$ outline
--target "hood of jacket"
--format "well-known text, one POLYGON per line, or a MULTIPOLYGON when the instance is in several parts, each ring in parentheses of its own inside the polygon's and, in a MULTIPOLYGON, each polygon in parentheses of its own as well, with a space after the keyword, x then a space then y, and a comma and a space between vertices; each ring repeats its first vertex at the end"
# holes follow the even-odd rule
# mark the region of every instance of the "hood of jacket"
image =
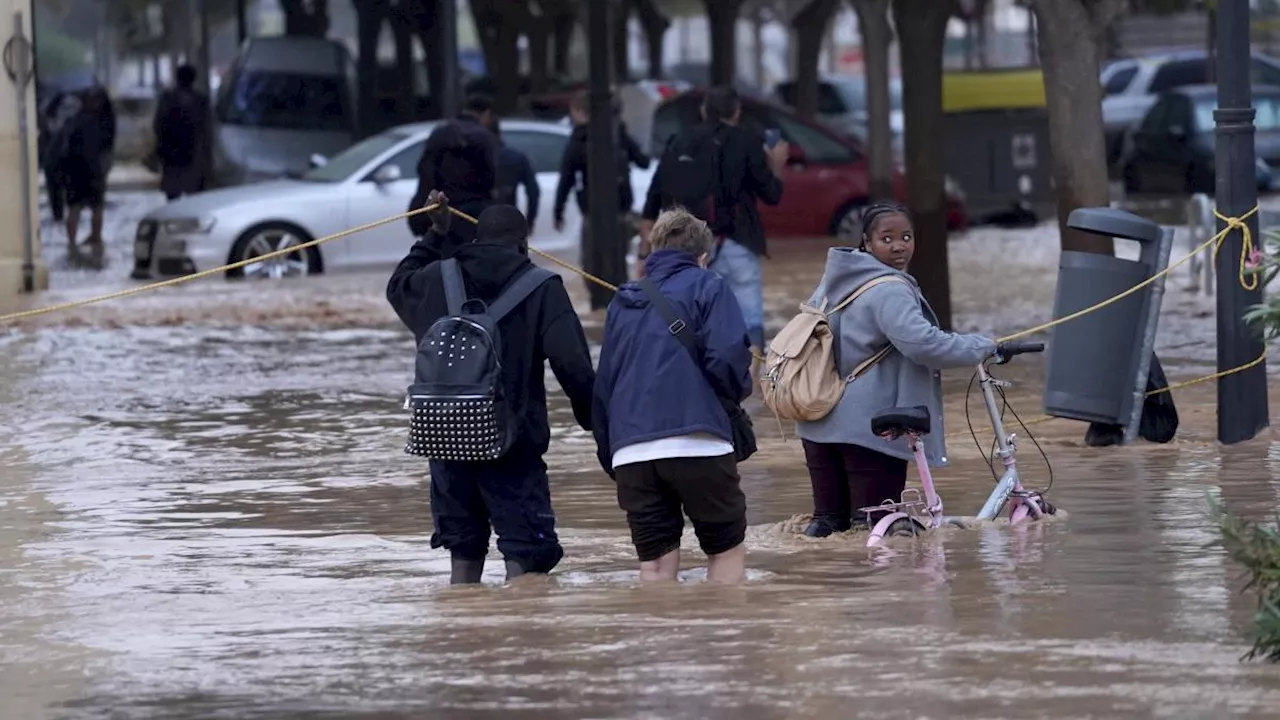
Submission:
MULTIPOLYGON (((698 263, 690 253, 680 250, 663 249, 651 253, 645 263, 645 276, 649 278, 660 287, 664 281, 682 270, 699 267, 698 263)), ((628 308, 646 308, 650 303, 648 296, 637 282, 630 282, 623 285, 618 291, 616 301, 628 308)))
POLYGON ((906 281, 919 293, 918 284, 914 277, 879 261, 870 253, 855 248, 843 247, 829 249, 823 276, 812 296, 809 300, 809 304, 815 307, 821 307, 825 299, 827 309, 834 307, 864 284, 876 278, 891 275, 900 277, 906 281))
POLYGON ((495 299, 514 277, 533 265, 527 256, 507 246, 479 241, 462 245, 451 256, 457 260, 466 279, 466 285, 469 293, 487 299, 495 299))

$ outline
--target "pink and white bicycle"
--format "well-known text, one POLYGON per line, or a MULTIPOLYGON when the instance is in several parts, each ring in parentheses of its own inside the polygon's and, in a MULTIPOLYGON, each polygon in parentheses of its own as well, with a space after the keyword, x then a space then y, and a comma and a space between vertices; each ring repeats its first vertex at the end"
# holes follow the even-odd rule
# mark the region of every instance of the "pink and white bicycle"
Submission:
MULTIPOLYGON (((880 505, 860 508, 870 525, 874 515, 881 515, 872 528, 866 546, 877 546, 886 537, 916 535, 923 531, 949 525, 965 527, 967 522, 959 518, 944 516, 942 500, 936 491, 921 440, 931 429, 931 416, 927 406, 888 409, 876 414, 871 421, 872 432, 879 436, 894 439, 905 437, 909 438, 922 489, 907 488, 898 502, 887 501, 880 505)), ((1005 364, 1018 355, 1043 352, 1044 343, 1006 343, 999 346, 995 355, 979 364, 974 377, 980 385, 995 436, 995 456, 1000 457, 1005 469, 976 518, 981 522, 995 519, 1007 504, 1010 526, 1029 520, 1038 520, 1057 510, 1043 498, 1043 491, 1029 491, 1023 488, 1016 462, 1017 436, 1005 433, 1002 409, 997 406, 997 395, 1004 401, 1003 388, 1011 386, 1009 382, 993 378, 987 364, 1005 364)))

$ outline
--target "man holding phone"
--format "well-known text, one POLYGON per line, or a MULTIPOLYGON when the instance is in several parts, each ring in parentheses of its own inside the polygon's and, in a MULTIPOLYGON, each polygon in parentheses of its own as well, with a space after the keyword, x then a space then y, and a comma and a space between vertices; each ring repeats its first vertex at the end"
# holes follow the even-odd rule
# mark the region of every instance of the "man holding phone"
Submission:
POLYGON ((742 108, 739 96, 731 87, 717 87, 707 91, 702 108, 703 122, 670 141, 647 194, 641 226, 640 263, 649 253, 648 233, 661 210, 682 205, 708 224, 717 239, 709 267, 726 281, 741 307, 753 347, 762 355, 764 348, 762 272, 759 258, 767 256, 767 245, 756 202, 778 205, 784 188, 780 178, 790 150, 777 129, 767 130, 763 142, 760 135, 740 126, 742 108), (710 198, 704 210, 692 196, 702 195, 704 187, 710 198))

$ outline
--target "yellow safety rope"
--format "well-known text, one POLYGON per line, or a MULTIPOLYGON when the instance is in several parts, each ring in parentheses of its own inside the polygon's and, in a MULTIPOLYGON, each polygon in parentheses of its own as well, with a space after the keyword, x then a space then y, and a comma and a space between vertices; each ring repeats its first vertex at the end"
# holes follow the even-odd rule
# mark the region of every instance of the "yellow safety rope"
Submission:
POLYGON ((1165 276, 1210 246, 1214 246, 1214 254, 1215 262, 1220 247, 1232 230, 1242 229, 1244 240, 1240 261, 1239 278, 1242 286, 1249 290, 1256 289, 1256 278, 1247 278, 1253 280, 1252 286, 1247 283, 1246 264, 1252 248, 1252 236, 1245 221, 1260 209, 1256 204, 1252 209, 1239 218, 1227 218, 1215 211, 1215 216, 1228 223, 1224 229, 1174 263, 1145 280, 1118 294, 1091 306, 1063 317, 998 339, 1002 343, 1039 333, 1101 309, 1132 295, 1165 276))
MULTIPOLYGON (((304 243, 263 254, 252 258, 190 274, 97 296, 8 314, 0 316, 0 324, 103 302, 176 285, 242 268, 258 262, 292 254, 396 221, 404 220, 437 209, 440 205, 434 204, 425 207, 352 228, 304 243)), ((617 287, 567 262, 534 248, 529 248, 533 252, 578 274, 591 281, 616 292, 617 287)), ((455 208, 449 207, 450 212, 472 223, 478 223, 477 219, 455 208)))
MULTIPOLYGON (((438 209, 439 203, 382 219, 300 244, 229 264, 186 275, 88 298, 1 315, 0 324, 99 303, 176 285, 242 268, 258 262, 292 254, 377 227, 438 209)), ((999 339, 1004 342, 1039 333, 1093 312, 1134 294, 1174 270, 1213 244, 1215 261, 1222 244, 1231 231, 1238 229, 1244 234, 1239 269, 1239 281, 1245 289, 1252 290, 1257 288, 1257 278, 1247 273, 1247 262, 1253 251, 1252 235, 1245 221, 1260 209, 1256 204, 1250 211, 1237 218, 1223 216, 1215 208, 1214 215, 1227 224, 1223 230, 1160 272, 1117 295, 1069 315, 999 339)), ((1241 366, 1170 386, 1147 394, 1152 395, 1223 377, 1252 368, 1265 361, 1266 351, 1258 358, 1241 366)), ((528 248, 535 254, 614 292, 618 287, 574 265, 535 248, 528 248)), ((449 207, 451 213, 472 223, 478 222, 476 218, 455 208, 449 207)), ((755 358, 763 360, 761 356, 753 351, 755 358)))

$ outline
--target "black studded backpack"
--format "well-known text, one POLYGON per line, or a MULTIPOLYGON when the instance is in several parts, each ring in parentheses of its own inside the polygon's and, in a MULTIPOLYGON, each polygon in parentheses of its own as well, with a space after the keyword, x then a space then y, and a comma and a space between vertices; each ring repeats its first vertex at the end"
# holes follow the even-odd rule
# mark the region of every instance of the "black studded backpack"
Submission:
POLYGON ((418 345, 415 367, 415 383, 408 388, 407 408, 411 411, 410 432, 405 453, 434 460, 467 461, 495 460, 505 454, 517 436, 519 420, 507 403, 501 380, 501 339, 497 326, 499 321, 555 273, 535 266, 518 276, 488 307, 480 300, 467 298, 462 274, 455 258, 441 262, 449 314, 434 323, 418 345))

